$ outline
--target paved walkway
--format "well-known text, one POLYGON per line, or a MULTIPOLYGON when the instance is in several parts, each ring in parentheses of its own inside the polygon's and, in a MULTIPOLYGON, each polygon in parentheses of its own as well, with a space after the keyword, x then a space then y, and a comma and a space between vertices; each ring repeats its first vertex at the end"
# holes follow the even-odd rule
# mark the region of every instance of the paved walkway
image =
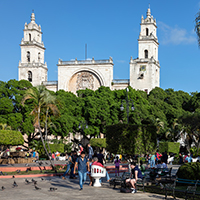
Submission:
MULTIPOLYGON (((25 179, 8 179, 0 180, 0 189, 3 185, 6 189, 0 192, 0 199, 3 200, 13 199, 18 200, 45 200, 43 199, 54 200, 82 199, 111 200, 123 200, 127 199, 127 200, 131 199, 146 200, 153 200, 164 199, 164 196, 150 193, 144 193, 140 191, 135 194, 127 193, 120 193, 119 189, 112 189, 107 182, 103 181, 103 186, 99 188, 88 186, 88 179, 84 186, 82 191, 79 191, 79 187, 78 180, 73 180, 69 179, 63 180, 58 177, 54 177, 50 178, 45 178, 45 180, 41 180, 41 178, 34 178, 37 182, 37 186, 42 189, 36 191, 33 183, 29 184, 25 184, 25 179), (13 188, 13 183, 15 180, 18 185, 18 187, 13 188), (52 192, 50 191, 50 187, 55 187, 58 189, 52 192)), ((31 181, 30 177, 28 181, 31 181)), ((171 199, 173 198, 168 198, 171 199)))

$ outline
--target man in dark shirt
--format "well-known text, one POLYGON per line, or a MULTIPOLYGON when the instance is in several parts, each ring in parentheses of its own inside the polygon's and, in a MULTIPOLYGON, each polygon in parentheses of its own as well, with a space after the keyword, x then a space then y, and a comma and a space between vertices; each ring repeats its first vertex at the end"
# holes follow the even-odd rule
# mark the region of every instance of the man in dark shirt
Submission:
POLYGON ((105 162, 104 155, 101 153, 103 152, 102 149, 98 155, 97 153, 98 162, 100 162, 103 166, 103 159, 105 162))
POLYGON ((86 180, 87 170, 87 168, 89 172, 90 170, 89 163, 88 159, 85 158, 85 153, 83 150, 81 153, 81 156, 77 158, 77 159, 75 163, 74 170, 74 175, 75 173, 76 167, 78 166, 79 182, 80 186, 80 190, 84 189, 83 188, 83 184, 86 180))
POLYGON ((136 188, 135 185, 138 179, 138 178, 143 179, 142 173, 140 169, 137 167, 135 162, 131 162, 131 166, 130 164, 131 170, 131 176, 130 176, 131 178, 133 174, 134 178, 132 178, 126 179, 126 183, 130 182, 130 183, 132 187, 131 189, 133 190, 132 193, 135 193, 136 192, 136 188))

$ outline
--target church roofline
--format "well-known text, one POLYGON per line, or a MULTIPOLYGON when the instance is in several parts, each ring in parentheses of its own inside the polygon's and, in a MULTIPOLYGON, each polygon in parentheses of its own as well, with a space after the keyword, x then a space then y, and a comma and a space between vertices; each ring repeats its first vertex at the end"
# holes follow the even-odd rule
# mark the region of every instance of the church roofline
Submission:
POLYGON ((97 64, 95 65, 99 64, 97 65, 102 64, 110 64, 114 65, 113 62, 112 58, 110 56, 110 59, 94 60, 95 59, 87 60, 77 60, 77 59, 69 61, 61 61, 63 60, 59 59, 57 66, 72 65, 93 65, 97 64))

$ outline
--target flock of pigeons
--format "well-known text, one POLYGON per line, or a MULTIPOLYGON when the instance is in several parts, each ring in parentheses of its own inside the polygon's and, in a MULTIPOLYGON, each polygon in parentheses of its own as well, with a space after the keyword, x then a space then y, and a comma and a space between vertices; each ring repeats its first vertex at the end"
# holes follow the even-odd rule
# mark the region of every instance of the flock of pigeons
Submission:
MULTIPOLYGON (((25 184, 27 185, 33 183, 33 185, 36 191, 37 190, 41 190, 41 188, 37 186, 37 181, 33 179, 30 181, 27 179, 25 179, 25 184)), ((15 180, 12 185, 14 189, 15 188, 19 186, 18 185, 15 180)), ((50 187, 49 191, 54 191, 58 189, 54 187, 50 187)), ((52 179, 47 179, 41 178, 41 181, 48 180, 50 181, 52 179)), ((3 185, 2 188, 1 186, 2 191, 6 189, 3 185)), ((13 178, 15 178, 14 175, 13 178)))
MULTIPOLYGON (((36 182, 33 178, 30 182, 28 179, 25 179, 25 184, 27 185, 33 183, 34 185, 35 190, 41 190, 41 188, 37 186, 37 180, 36 182)), ((19 186, 18 185, 15 180, 12 185, 14 189, 15 188, 19 186)), ((50 187, 49 191, 54 191, 58 189, 54 187, 50 187)), ((2 173, 4 172, 0 171, 0 175, 8 175, 6 172, 2 173)), ((51 181, 51 179, 47 179, 41 178, 41 181, 47 180, 51 181)), ((38 162, 39 167, 43 165, 43 164, 42 162, 38 162)), ((1 188, 2 191, 6 189, 3 185, 1 188)), ((20 170, 16 170, 17 173, 19 173, 22 171, 20 170)), ((27 168, 26 172, 27 172, 31 169, 27 168)), ((30 166, 27 164, 25 164, 25 166, 30 166)), ((15 177, 16 176, 11 177, 14 179, 15 177)), ((47 162, 44 164, 48 164, 47 162)), ((41 169, 40 171, 42 171, 41 169)))

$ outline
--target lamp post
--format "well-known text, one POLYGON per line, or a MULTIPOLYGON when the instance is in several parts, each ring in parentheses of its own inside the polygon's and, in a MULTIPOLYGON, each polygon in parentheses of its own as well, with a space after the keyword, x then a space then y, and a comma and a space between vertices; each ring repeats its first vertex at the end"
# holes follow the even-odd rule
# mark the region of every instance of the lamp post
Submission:
POLYGON ((129 125, 129 104, 132 103, 131 110, 134 111, 135 110, 134 103, 132 99, 128 99, 128 94, 129 90, 130 89, 126 88, 126 99, 123 99, 121 103, 120 110, 123 111, 124 109, 123 104, 126 103, 126 107, 127 117, 127 122, 129 125))
POLYGON ((86 127, 87 130, 88 126, 86 119, 85 121, 81 121, 79 124, 78 128, 80 129, 83 134, 83 142, 85 146, 85 136, 86 138, 84 131, 86 127))

